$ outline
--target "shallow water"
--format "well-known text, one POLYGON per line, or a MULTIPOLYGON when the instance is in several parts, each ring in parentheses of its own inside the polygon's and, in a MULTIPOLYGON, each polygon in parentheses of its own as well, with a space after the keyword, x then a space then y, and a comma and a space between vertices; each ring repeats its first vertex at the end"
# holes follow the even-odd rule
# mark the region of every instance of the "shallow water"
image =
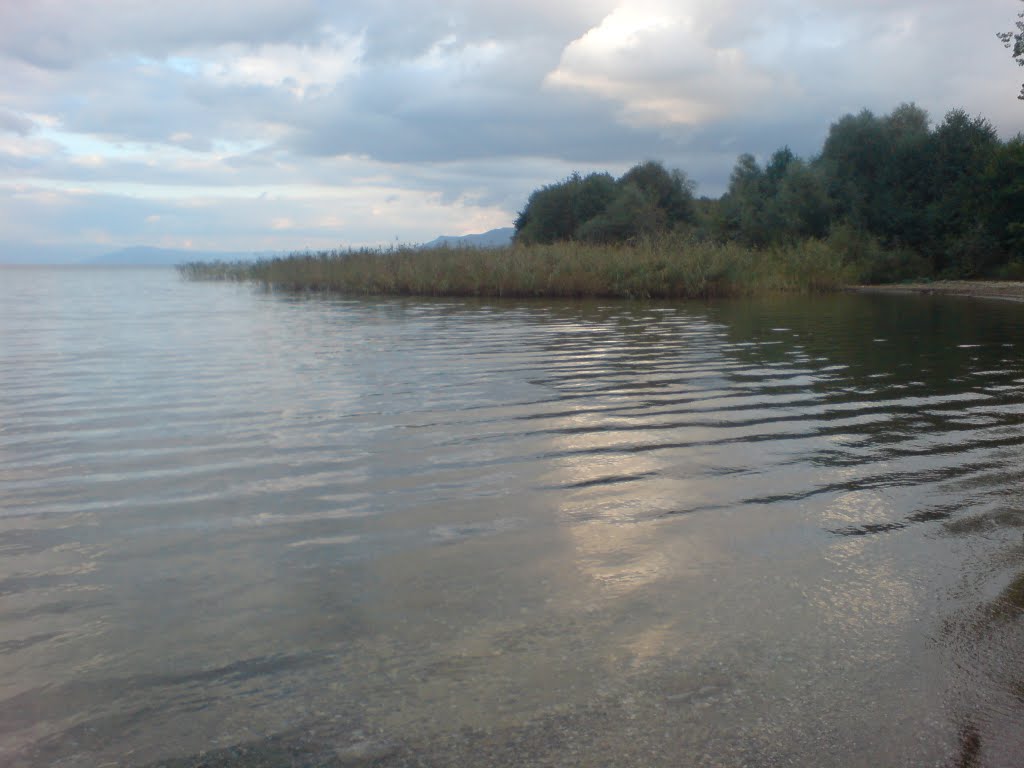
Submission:
POLYGON ((1024 753, 1024 358, 1024 305, 934 297, 868 296, 678 304, 359 300, 273 294, 238 285, 184 283, 170 270, 4 268, 0 270, 0 764, 16 766, 175 765, 1008 765, 1024 753))

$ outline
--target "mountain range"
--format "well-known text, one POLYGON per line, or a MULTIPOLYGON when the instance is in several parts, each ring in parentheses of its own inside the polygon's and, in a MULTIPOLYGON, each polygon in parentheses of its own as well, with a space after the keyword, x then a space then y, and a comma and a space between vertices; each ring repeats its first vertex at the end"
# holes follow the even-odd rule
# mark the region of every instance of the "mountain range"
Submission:
MULTIPOLYGON (((252 252, 200 251, 192 249, 177 249, 146 246, 133 246, 107 252, 101 245, 87 245, 75 248, 64 246, 31 244, 0 241, 0 264, 14 264, 93 265, 172 266, 186 262, 207 261, 235 261, 268 258, 284 254, 284 252, 252 252)), ((423 248, 449 247, 498 248, 510 245, 515 228, 505 227, 482 233, 458 236, 443 235, 416 247, 423 248)))
POLYGON ((443 235, 421 245, 420 248, 453 247, 494 248, 505 247, 511 243, 515 230, 511 227, 505 227, 491 230, 484 233, 459 236, 453 236, 443 235))

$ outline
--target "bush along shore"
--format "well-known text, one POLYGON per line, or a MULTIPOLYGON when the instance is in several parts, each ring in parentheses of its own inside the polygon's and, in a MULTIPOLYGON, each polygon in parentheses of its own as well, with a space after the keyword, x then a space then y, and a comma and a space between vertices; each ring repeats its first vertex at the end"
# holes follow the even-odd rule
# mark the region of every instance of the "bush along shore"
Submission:
POLYGON ((280 288, 372 295, 672 298, 722 297, 785 292, 824 292, 859 283, 892 283, 910 280, 1024 279, 1024 133, 1004 143, 987 120, 953 109, 935 126, 924 109, 907 103, 880 117, 866 110, 833 122, 819 155, 804 159, 783 146, 763 166, 751 154, 740 155, 721 199, 694 198, 695 185, 686 173, 649 159, 616 178, 608 173, 574 174, 533 191, 516 220, 514 245, 497 250, 395 248, 384 251, 340 251, 304 254, 253 263, 183 265, 182 272, 190 278, 249 280, 280 288))
POLYGON ((773 293, 813 293, 840 290, 857 274, 826 241, 808 240, 797 244, 761 250, 730 243, 699 242, 680 236, 664 236, 627 244, 590 244, 572 241, 530 245, 516 244, 499 249, 397 247, 385 250, 335 251, 304 253, 253 262, 188 263, 178 268, 187 279, 249 281, 284 290, 333 292, 352 295, 662 299, 736 297, 773 293))

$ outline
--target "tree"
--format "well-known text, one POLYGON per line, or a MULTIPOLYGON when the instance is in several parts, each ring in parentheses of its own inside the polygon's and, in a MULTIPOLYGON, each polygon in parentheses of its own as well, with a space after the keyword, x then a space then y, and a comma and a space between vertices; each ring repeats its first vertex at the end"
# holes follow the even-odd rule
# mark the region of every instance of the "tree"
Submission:
POLYGON ((633 167, 617 181, 608 173, 592 173, 584 178, 577 172, 560 182, 545 186, 533 192, 515 222, 515 240, 527 244, 581 239, 595 242, 622 242, 638 236, 654 235, 684 224, 692 224, 697 216, 692 194, 694 185, 681 170, 670 171, 658 162, 648 161, 633 167))
POLYGON ((835 204, 836 213, 856 230, 868 231, 876 229, 873 213, 875 208, 872 202, 882 191, 880 182, 887 160, 885 132, 882 122, 866 108, 856 115, 849 114, 832 124, 818 161, 826 180, 828 191, 835 204))
POLYGON ((779 195, 782 185, 790 170, 798 160, 789 147, 785 146, 774 152, 764 169, 761 186, 763 197, 761 225, 765 233, 764 239, 769 242, 777 242, 789 239, 791 234, 788 230, 787 223, 789 211, 785 210, 779 200, 779 195))
POLYGON ((621 187, 634 186, 641 192, 656 206, 664 212, 667 225, 693 222, 695 215, 695 210, 693 202, 693 191, 695 186, 682 171, 677 170, 670 172, 661 163, 654 161, 647 161, 632 168, 618 180, 621 187))
POLYGON ((775 151, 763 170, 752 155, 744 154, 739 157, 732 173, 729 188, 716 210, 715 224, 719 238, 735 240, 750 246, 761 247, 795 242, 804 238, 823 238, 828 234, 833 207, 820 169, 811 167, 795 155, 788 146, 775 151))
POLYGON ((833 215, 832 208, 823 176, 819 170, 810 166, 799 158, 794 158, 787 166, 785 175, 782 179, 777 193, 770 207, 770 220, 779 222, 780 230, 784 238, 792 241, 810 237, 820 239, 828 235, 833 215))
POLYGON ((759 246, 766 244, 767 236, 764 225, 764 211, 767 195, 767 183, 764 172, 752 154, 745 153, 739 156, 730 177, 730 182, 727 193, 723 197, 718 210, 718 228, 723 239, 740 241, 748 245, 759 246))
POLYGON ((579 228, 589 220, 601 214, 615 198, 617 191, 615 180, 608 173, 594 173, 584 177, 574 173, 563 181, 542 187, 531 194, 526 207, 518 216, 515 224, 517 240, 524 243, 547 243, 577 238, 579 228))
MULTIPOLYGON (((997 33, 997 37, 1002 41, 1005 47, 1012 50, 1012 56, 1020 66, 1024 66, 1024 12, 1018 13, 1018 19, 1015 24, 1017 32, 1009 31, 1010 32, 997 33)), ((1024 100, 1024 85, 1017 99, 1024 100)))
POLYGON ((576 188, 573 201, 574 207, 574 216, 577 223, 577 230, 584 224, 605 211, 615 198, 617 192, 615 180, 609 173, 592 173, 582 179, 576 188))
POLYGON ((991 161, 987 175, 987 182, 992 191, 993 198, 988 227, 1011 258, 1024 262, 1024 133, 999 147, 991 161))
POLYGON ((764 171, 765 182, 767 182, 769 194, 775 194, 787 172, 788 168, 797 158, 787 145, 773 153, 764 171))
POLYGON ((576 225, 574 214, 573 187, 578 186, 581 180, 577 173, 563 181, 542 187, 531 194, 526 206, 515 221, 516 239, 525 243, 547 243, 573 238, 576 225))
POLYGON ((932 138, 929 115, 925 110, 912 103, 903 103, 882 120, 886 135, 886 158, 878 181, 881 197, 877 199, 873 218, 878 228, 877 233, 893 246, 910 247, 916 250, 923 249, 928 238, 928 220, 926 209, 933 196, 930 181, 932 174, 932 138))
POLYGON ((888 116, 878 117, 866 109, 856 115, 847 115, 832 125, 818 162, 839 217, 857 230, 878 236, 887 245, 907 245, 918 248, 926 235, 925 209, 929 201, 929 145, 930 139, 928 114, 914 104, 902 104, 888 116))
POLYGON ((579 239, 591 242, 612 243, 626 242, 636 237, 653 235, 666 229, 668 222, 666 212, 656 204, 654 199, 635 183, 628 183, 621 186, 615 198, 603 212, 582 225, 579 231, 579 239))

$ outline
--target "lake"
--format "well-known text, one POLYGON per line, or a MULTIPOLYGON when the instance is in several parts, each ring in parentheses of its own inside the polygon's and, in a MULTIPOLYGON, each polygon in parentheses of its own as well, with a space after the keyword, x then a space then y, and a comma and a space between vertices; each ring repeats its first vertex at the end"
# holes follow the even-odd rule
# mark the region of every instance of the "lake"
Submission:
POLYGON ((842 295, 708 303, 522 302, 292 296, 236 284, 184 282, 165 269, 1 268, 0 273, 0 764, 13 766, 482 765, 733 766, 1008 765, 1024 751, 1024 304, 922 296, 842 295))

